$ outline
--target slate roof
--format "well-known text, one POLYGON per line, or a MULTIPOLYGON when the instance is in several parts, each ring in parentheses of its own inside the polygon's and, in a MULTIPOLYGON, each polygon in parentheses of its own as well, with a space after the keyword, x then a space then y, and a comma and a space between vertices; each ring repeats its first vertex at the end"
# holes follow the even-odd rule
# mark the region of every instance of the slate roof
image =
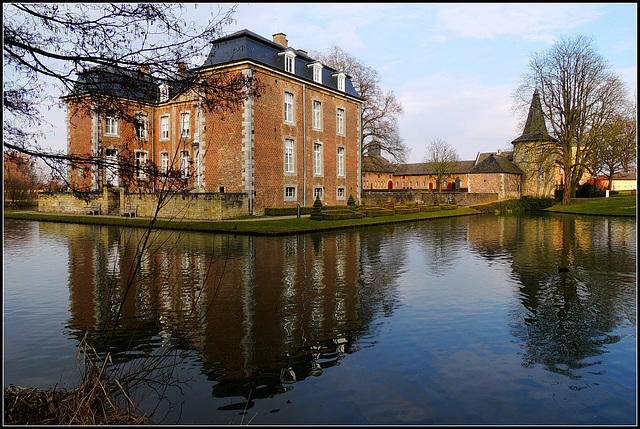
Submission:
POLYGON ((194 74, 188 72, 171 79, 163 80, 153 77, 150 73, 146 73, 139 70, 130 70, 113 66, 101 66, 79 73, 76 83, 70 94, 62 98, 89 94, 101 94, 150 103, 158 103, 160 95, 159 84, 167 83, 170 89, 169 98, 173 97, 182 90, 186 83, 194 74))
POLYGON ((535 89, 530 106, 526 123, 521 136, 512 141, 513 144, 524 142, 558 141, 548 134, 541 105, 539 94, 535 89))
MULTIPOLYGON (((289 50, 295 53, 295 76, 313 83, 313 68, 306 66, 318 62, 302 51, 283 46, 245 29, 215 40, 212 44, 212 48, 203 65, 197 69, 202 69, 249 60, 262 64, 268 67, 284 71, 284 55, 277 55, 289 50)), ((338 92, 337 80, 333 74, 339 71, 323 64, 322 85, 338 92)), ((360 98, 351 81, 350 76, 346 75, 345 88, 344 93, 354 97, 360 98)))
POLYGON ((471 174, 496 173, 504 173, 522 175, 523 173, 519 167, 506 157, 490 153, 490 154, 471 168, 468 172, 471 174))
MULTIPOLYGON (((169 100, 181 92, 190 78, 195 77, 198 71, 215 66, 228 65, 238 62, 250 60, 275 69, 284 70, 284 55, 278 55, 288 50, 295 52, 295 76, 316 84, 313 80, 313 68, 306 66, 318 62, 303 52, 285 47, 247 30, 242 30, 212 41, 211 50, 203 65, 182 74, 177 74, 163 80, 138 70, 130 70, 113 66, 100 66, 79 73, 77 81, 71 93, 63 98, 87 94, 102 94, 158 104, 160 95, 158 86, 165 81, 170 87, 169 100)), ((336 75, 338 71, 323 64, 322 85, 338 92, 336 75)), ((354 87, 349 76, 345 74, 345 94, 361 99, 354 87)))

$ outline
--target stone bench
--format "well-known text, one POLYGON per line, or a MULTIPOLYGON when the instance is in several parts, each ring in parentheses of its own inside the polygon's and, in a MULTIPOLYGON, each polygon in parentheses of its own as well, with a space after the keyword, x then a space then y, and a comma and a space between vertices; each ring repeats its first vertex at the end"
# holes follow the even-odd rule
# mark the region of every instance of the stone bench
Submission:
POLYGON ((101 203, 92 203, 88 206, 84 207, 85 213, 86 214, 93 215, 97 215, 101 214, 101 203))
POLYGON ((135 217, 137 214, 137 205, 134 205, 126 204, 122 212, 123 217, 124 216, 135 217))

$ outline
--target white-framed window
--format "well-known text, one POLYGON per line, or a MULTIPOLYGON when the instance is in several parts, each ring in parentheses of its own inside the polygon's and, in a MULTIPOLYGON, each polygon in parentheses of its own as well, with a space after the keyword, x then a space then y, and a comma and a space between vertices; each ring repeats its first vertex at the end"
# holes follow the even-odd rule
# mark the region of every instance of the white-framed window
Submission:
POLYGON ((182 112, 180 116, 181 137, 189 137, 190 135, 190 112, 182 112))
POLYGON ((323 152, 323 148, 322 143, 318 142, 314 142, 313 147, 313 174, 316 176, 322 176, 323 152))
POLYGON ((296 199, 296 187, 292 185, 286 185, 285 188, 284 200, 287 201, 295 201, 296 199))
POLYGON ((118 134, 118 121, 114 114, 107 114, 105 117, 105 127, 104 134, 106 135, 117 136, 118 134))
POLYGON ((136 179, 147 179, 146 169, 148 158, 148 153, 145 151, 135 151, 136 179))
POLYGON ((343 147, 338 147, 337 150, 337 164, 336 169, 338 178, 339 177, 344 177, 345 175, 345 148, 343 147))
POLYGON ((160 84, 159 86, 160 98, 160 102, 164 102, 168 101, 169 95, 169 86, 165 84, 160 84))
POLYGON ((284 61, 285 71, 290 73, 294 73, 295 71, 295 55, 294 53, 290 51, 286 51, 285 53, 284 51, 284 61))
POLYGON ((284 157, 284 169, 285 173, 295 173, 295 142, 293 139, 285 138, 284 157))
POLYGON ((284 92, 284 122, 294 123, 294 111, 293 113, 294 105, 294 95, 289 92, 284 92))
POLYGON ((115 187, 119 186, 119 171, 118 150, 114 148, 106 148, 105 151, 105 179, 106 183, 110 185, 115 187))
POLYGON ((313 192, 313 196, 314 200, 317 198, 323 199, 323 188, 321 187, 315 187, 313 192))
POLYGON ((161 160, 160 166, 161 170, 161 174, 165 175, 168 173, 169 169, 169 153, 167 152, 164 152, 160 153, 160 162, 161 160))
POLYGON ((322 128, 322 104, 319 100, 315 100, 313 101, 312 124, 313 128, 318 130, 322 128))
POLYGON ((142 140, 147 140, 147 131, 148 127, 147 126, 148 123, 147 114, 137 113, 135 116, 135 134, 137 139, 142 140))
POLYGON ((182 178, 187 178, 189 175, 189 170, 190 158, 189 151, 185 150, 184 150, 180 152, 180 167, 182 178))
POLYGON ((338 200, 342 200, 346 199, 346 188, 344 187, 338 187, 336 193, 336 197, 338 200))
POLYGON ((341 108, 337 108, 336 115, 336 130, 337 134, 344 135, 344 127, 345 113, 345 109, 341 108))
POLYGON ((314 82, 321 83, 322 83, 322 72, 323 68, 322 64, 318 63, 314 63, 313 66, 313 78, 314 82))
POLYGON ((162 116, 160 119, 161 130, 160 139, 163 140, 167 140, 169 139, 170 121, 170 117, 168 116, 162 116))
POLYGON ((337 87, 339 91, 345 91, 345 87, 346 77, 344 73, 338 73, 337 76, 337 87))

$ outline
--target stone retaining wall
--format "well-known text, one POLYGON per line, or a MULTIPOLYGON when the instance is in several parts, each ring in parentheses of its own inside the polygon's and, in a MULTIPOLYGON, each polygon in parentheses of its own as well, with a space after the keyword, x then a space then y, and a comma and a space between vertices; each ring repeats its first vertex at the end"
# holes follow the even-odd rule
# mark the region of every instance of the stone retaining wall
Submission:
POLYGON ((482 204, 487 204, 498 200, 498 193, 473 193, 450 191, 440 192, 403 189, 405 190, 364 190, 362 193, 362 200, 367 205, 375 205, 379 199, 386 202, 393 198, 396 203, 400 202, 403 198, 408 203, 424 203, 431 204, 437 199, 441 204, 446 203, 448 198, 455 199, 459 206, 470 206, 482 204))
MULTIPOLYGON (((89 203, 76 197, 71 193, 57 193, 38 196, 38 212, 63 213, 85 215, 85 208, 94 203, 101 203, 101 215, 119 215, 124 206, 130 204, 137 205, 137 217, 152 217, 155 213, 159 199, 159 195, 155 193, 140 193, 130 194, 120 190, 104 190, 106 191, 88 194, 89 203)), ((158 217, 167 219, 218 220, 233 218, 249 214, 249 204, 248 195, 241 193, 225 193, 185 194, 175 193, 161 209, 158 217)))

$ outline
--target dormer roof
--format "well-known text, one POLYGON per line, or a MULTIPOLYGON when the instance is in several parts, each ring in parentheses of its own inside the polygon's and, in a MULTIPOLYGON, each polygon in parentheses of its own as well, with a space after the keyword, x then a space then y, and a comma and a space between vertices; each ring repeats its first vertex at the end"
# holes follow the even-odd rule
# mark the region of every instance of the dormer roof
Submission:
MULTIPOLYGON (((308 56, 305 51, 297 50, 279 43, 274 42, 245 29, 220 38, 213 41, 211 50, 201 69, 226 65, 249 60, 277 70, 285 71, 284 58, 284 52, 288 51, 295 54, 295 67, 293 73, 295 77, 317 84, 313 79, 313 68, 306 65, 317 63, 315 59, 308 56)), ((322 86, 332 90, 340 92, 353 97, 360 98, 351 81, 350 76, 346 75, 344 91, 339 91, 338 80, 335 75, 341 72, 323 64, 322 75, 322 86)), ((277 33, 281 40, 285 36, 281 33, 277 33)))

